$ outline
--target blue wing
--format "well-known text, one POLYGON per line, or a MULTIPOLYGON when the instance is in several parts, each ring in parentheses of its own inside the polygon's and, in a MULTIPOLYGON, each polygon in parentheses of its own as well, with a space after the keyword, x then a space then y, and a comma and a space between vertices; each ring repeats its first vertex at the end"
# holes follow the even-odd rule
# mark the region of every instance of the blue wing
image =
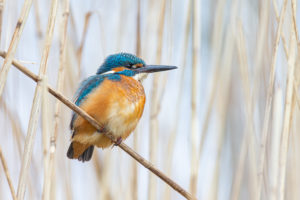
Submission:
MULTIPOLYGON (((76 92, 75 97, 75 103, 77 106, 81 106, 80 105, 90 93, 102 83, 105 78, 107 78, 110 80, 115 81, 119 81, 120 79, 120 75, 118 74, 107 74, 103 75, 99 74, 97 74, 95 75, 90 77, 81 82, 80 86, 76 92)), ((74 112, 73 111, 70 125, 70 129, 73 130, 73 124, 76 118, 77 118, 77 114, 74 112)))
MULTIPOLYGON (((77 90, 75 96, 75 103, 78 107, 83 102, 88 95, 89 94, 98 86, 102 83, 105 77, 104 75, 95 75, 88 78, 81 82, 80 86, 77 90)), ((76 118, 77 118, 77 114, 74 112, 73 111, 71 120, 70 125, 71 131, 73 128, 73 124, 76 118)))

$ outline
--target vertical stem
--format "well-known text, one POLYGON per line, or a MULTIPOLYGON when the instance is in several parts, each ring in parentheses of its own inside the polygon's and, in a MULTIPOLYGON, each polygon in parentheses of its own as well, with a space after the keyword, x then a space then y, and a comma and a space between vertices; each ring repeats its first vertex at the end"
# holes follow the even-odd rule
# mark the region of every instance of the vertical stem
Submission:
POLYGON ((279 158, 280 142, 282 126, 283 116, 282 110, 283 110, 282 94, 282 90, 278 88, 275 92, 273 107, 274 107, 273 112, 274 119, 272 121, 272 130, 273 130, 271 146, 271 151, 272 153, 270 157, 270 187, 270 193, 268 197, 272 200, 276 200, 278 196, 277 194, 278 188, 278 169, 279 158))
POLYGON ((192 75, 191 98, 191 135, 191 147, 192 145, 191 154, 192 152, 191 159, 191 165, 190 186, 191 194, 195 196, 197 192, 198 170, 197 157, 198 159, 198 143, 197 145, 199 131, 198 130, 199 125, 198 122, 197 109, 198 111, 197 104, 197 99, 198 83, 197 85, 198 79, 198 74, 200 65, 199 60, 200 54, 200 37, 201 39, 200 32, 200 0, 193 0, 192 21, 193 22, 192 27, 192 75))
POLYGON ((5 1, 6 0, 0 0, 0 45, 2 42, 2 30, 3 16, 3 12, 5 1))
POLYGON ((38 38, 41 38, 43 34, 42 32, 41 25, 40 15, 39 8, 39 0, 34 0, 34 9, 35 13, 36 27, 37 34, 38 38))
POLYGON ((87 30, 88 32, 88 27, 90 20, 90 18, 92 14, 92 12, 88 12, 85 16, 85 20, 83 32, 79 47, 78 48, 76 53, 77 55, 78 66, 79 76, 81 73, 81 64, 83 48, 86 40, 87 30))
POLYGON ((49 95, 47 90, 48 80, 47 76, 43 76, 45 77, 42 77, 41 85, 42 95, 42 124, 43 130, 42 128, 43 134, 42 133, 43 148, 44 168, 44 179, 43 190, 42 199, 45 200, 49 200, 50 198, 51 175, 50 167, 51 168, 52 167, 50 164, 50 151, 49 153, 50 145, 50 132, 53 131, 52 128, 52 118, 51 120, 52 115, 50 115, 49 108, 49 95))
MULTIPOLYGON (((67 33, 67 28, 69 13, 69 0, 64 0, 63 3, 62 19, 60 23, 60 57, 60 61, 58 73, 57 84, 57 90, 61 92, 64 84, 65 70, 65 66, 67 65, 66 60, 66 55, 67 33)), ((53 194, 56 188, 52 186, 56 186, 55 182, 56 182, 55 168, 54 167, 55 165, 56 141, 58 133, 58 127, 60 119, 60 117, 61 105, 59 100, 57 100, 55 104, 54 125, 54 130, 51 134, 50 147, 50 159, 49 163, 50 167, 49 168, 51 175, 51 183, 52 183, 51 190, 51 194, 53 194)))
MULTIPOLYGON (((158 129, 158 125, 159 127, 157 116, 158 118, 159 110, 158 85, 159 77, 156 73, 153 78, 151 96, 151 100, 150 121, 150 137, 149 152, 150 162, 155 163, 156 163, 157 159, 157 151, 158 129)), ((156 63, 160 64, 161 60, 163 37, 163 30, 165 18, 166 2, 166 0, 163 0, 162 5, 160 12, 160 20, 158 26, 158 43, 156 53, 157 51, 156 58, 156 63)), ((148 196, 149 200, 157 199, 156 198, 157 182, 155 177, 151 174, 150 173, 149 182, 149 191, 148 196)))
MULTIPOLYGON (((185 21, 185 28, 182 53, 183 57, 182 60, 180 78, 179 85, 179 89, 177 95, 176 101, 176 105, 175 118, 174 125, 170 134, 170 137, 168 141, 167 154, 168 155, 166 161, 166 172, 170 174, 171 176, 172 169, 172 165, 174 153, 176 139, 178 134, 178 128, 180 117, 180 105, 182 100, 183 94, 185 72, 186 70, 185 63, 186 65, 188 47, 190 35, 191 25, 191 18, 192 0, 189 0, 188 3, 185 21)), ((163 199, 170 199, 170 188, 166 186, 164 193, 163 199)))
MULTIPOLYGON (((141 55, 141 32, 140 28, 141 14, 141 0, 137 0, 137 8, 136 27, 136 54, 139 58, 141 55)), ((132 194, 131 198, 134 200, 137 200, 138 198, 138 178, 137 163, 133 161, 132 174, 133 172, 132 179, 132 185, 131 190, 132 188, 132 194)), ((138 151, 138 130, 136 127, 136 129, 134 132, 133 144, 135 152, 136 151, 138 151)))

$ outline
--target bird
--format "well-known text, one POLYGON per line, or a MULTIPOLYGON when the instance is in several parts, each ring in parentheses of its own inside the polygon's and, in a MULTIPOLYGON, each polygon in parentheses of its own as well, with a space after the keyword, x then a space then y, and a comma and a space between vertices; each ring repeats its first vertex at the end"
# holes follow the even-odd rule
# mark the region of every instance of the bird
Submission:
POLYGON ((143 113, 146 98, 142 82, 150 73, 176 69, 176 66, 160 65, 147 65, 141 58, 129 53, 116 53, 118 54, 109 55, 104 61, 95 74, 82 81, 75 94, 75 104, 85 111, 101 125, 102 129, 98 130, 82 117, 73 111, 70 124, 72 136, 70 145, 67 152, 67 157, 71 159, 77 159, 83 162, 90 160, 94 150, 94 146, 104 149, 113 145, 118 145, 130 135, 136 127, 143 113), (103 133, 107 132, 116 139, 116 144, 103 133))

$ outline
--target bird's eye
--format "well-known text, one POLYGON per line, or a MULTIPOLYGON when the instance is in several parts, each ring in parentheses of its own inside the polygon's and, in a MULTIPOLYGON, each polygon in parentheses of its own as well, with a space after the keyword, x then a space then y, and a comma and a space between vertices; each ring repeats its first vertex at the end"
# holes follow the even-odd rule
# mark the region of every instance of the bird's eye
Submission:
POLYGON ((132 65, 132 68, 135 69, 138 67, 136 65, 132 65))
POLYGON ((124 67, 131 68, 133 66, 131 64, 128 64, 124 65, 124 67))

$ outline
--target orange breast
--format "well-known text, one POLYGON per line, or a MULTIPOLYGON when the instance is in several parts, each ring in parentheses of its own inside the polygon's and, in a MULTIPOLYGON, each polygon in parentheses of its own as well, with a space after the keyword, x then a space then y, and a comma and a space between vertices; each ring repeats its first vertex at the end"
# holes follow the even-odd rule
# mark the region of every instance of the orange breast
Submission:
MULTIPOLYGON (((121 75, 121 81, 116 81, 105 79, 99 87, 94 90, 80 106, 83 109, 94 118, 117 138, 120 137, 123 139, 127 138, 130 133, 134 130, 143 113, 145 101, 145 95, 143 87, 140 82, 132 78, 121 75)), ((74 123, 74 129, 77 130, 73 140, 83 144, 96 145, 103 148, 110 146, 112 144, 110 140, 102 134, 96 132, 95 128, 90 125, 86 120, 79 116, 74 123)))

